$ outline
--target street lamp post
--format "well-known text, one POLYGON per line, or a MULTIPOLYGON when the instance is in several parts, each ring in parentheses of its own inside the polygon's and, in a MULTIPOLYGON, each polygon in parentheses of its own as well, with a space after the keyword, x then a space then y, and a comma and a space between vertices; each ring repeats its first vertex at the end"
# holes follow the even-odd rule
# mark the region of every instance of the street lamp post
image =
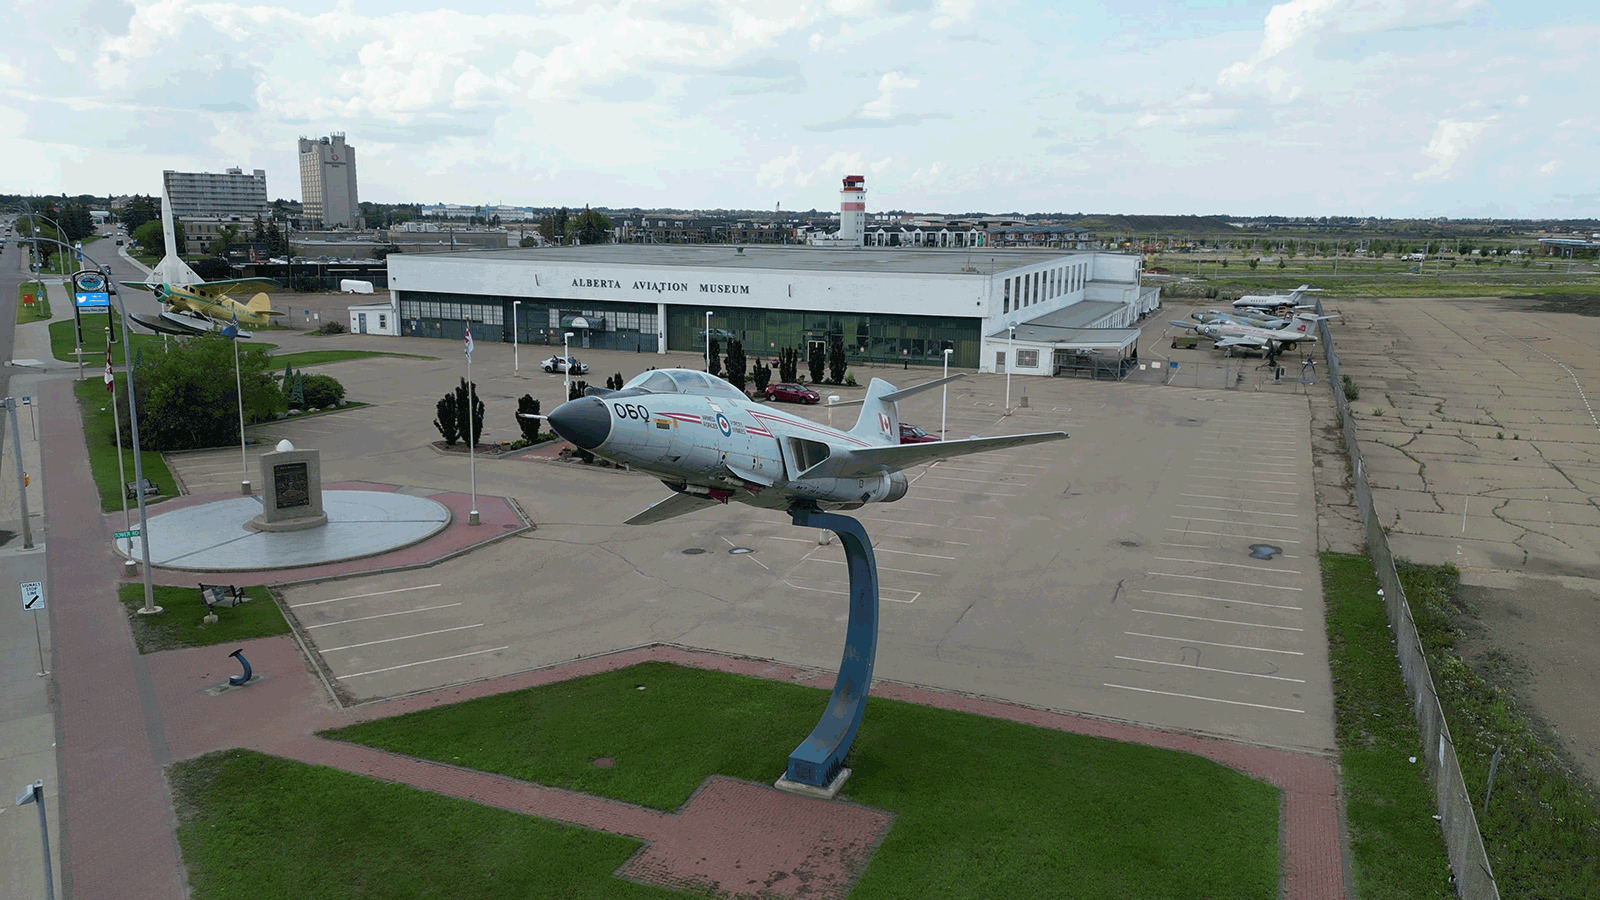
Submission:
POLYGON ((708 310, 705 314, 705 350, 704 355, 705 359, 706 371, 709 373, 711 367, 710 334, 710 323, 713 312, 708 310))
POLYGON ((19 807, 30 804, 36 805, 40 830, 44 864, 45 897, 49 900, 55 900, 55 896, 46 812, 44 806, 43 780, 37 780, 31 784, 24 786, 17 795, 15 805, 19 807))
MULTIPOLYGON (((941 436, 946 435, 947 399, 948 386, 947 384, 942 387, 941 422, 941 427, 940 432, 941 436)), ((952 348, 946 348, 942 351, 943 355, 943 377, 948 379, 948 372, 949 360, 953 350, 952 348)))
POLYGON ((513 334, 514 356, 514 374, 520 373, 520 366, 518 340, 518 308, 520 305, 520 301, 513 301, 513 334))
POLYGON ((570 332, 565 332, 563 336, 563 359, 564 381, 567 397, 570 398, 570 390, 571 358, 568 348, 570 339, 574 334, 570 332))
POLYGON ((1006 372, 1007 376, 1006 389, 1005 412, 1008 416, 1010 412, 1009 402, 1011 385, 1011 373, 1014 366, 1014 338, 1016 326, 1010 324, 1009 329, 1008 347, 1006 363, 1006 372))

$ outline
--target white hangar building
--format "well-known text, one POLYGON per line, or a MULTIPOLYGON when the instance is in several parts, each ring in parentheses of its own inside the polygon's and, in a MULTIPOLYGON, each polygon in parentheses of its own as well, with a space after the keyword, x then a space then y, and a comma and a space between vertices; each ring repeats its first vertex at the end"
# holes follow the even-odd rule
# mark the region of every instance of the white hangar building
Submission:
POLYGON ((1115 253, 976 248, 970 250, 755 247, 724 245, 596 245, 391 255, 387 261, 393 309, 403 336, 461 339, 468 319, 476 339, 559 346, 568 332, 572 348, 604 348, 653 353, 702 351, 708 333, 723 346, 738 337, 750 359, 775 358, 780 347, 802 348, 840 336, 851 361, 941 365, 946 348, 953 366, 1025 374, 1055 375, 1060 361, 1085 350, 1124 358, 1137 355, 1135 323, 1159 304, 1159 288, 1140 286, 1140 257, 1115 253))

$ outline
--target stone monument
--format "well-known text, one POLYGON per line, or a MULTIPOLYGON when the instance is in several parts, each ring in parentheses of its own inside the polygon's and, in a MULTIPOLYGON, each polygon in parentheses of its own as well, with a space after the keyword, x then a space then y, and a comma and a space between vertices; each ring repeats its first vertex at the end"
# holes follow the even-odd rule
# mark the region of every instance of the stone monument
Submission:
POLYGON ((289 440, 281 440, 274 451, 261 455, 261 468, 263 511, 247 523, 253 530, 275 532, 302 530, 323 526, 329 521, 324 511, 320 473, 320 450, 296 450, 289 440))

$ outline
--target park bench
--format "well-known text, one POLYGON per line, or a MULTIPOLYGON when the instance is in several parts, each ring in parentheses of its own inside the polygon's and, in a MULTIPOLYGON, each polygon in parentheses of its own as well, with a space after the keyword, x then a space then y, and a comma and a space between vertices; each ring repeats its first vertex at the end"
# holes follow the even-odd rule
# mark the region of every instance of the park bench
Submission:
POLYGON ((126 494, 129 499, 137 500, 139 496, 139 490, 141 486, 145 497, 161 495, 161 490, 157 484, 150 479, 146 478, 139 481, 126 483, 126 494))
POLYGON ((199 586, 203 600, 208 607, 210 613, 214 615, 216 607, 233 608, 249 599, 239 587, 232 585, 225 585, 200 583, 199 586))

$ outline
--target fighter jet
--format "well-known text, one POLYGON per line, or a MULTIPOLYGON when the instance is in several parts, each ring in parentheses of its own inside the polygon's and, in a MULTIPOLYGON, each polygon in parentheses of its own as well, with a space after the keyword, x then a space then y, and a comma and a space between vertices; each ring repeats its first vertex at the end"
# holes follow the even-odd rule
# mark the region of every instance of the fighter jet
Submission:
POLYGON ((1214 339, 1214 349, 1228 349, 1236 347, 1264 350, 1274 354, 1284 350, 1291 351, 1301 342, 1314 342, 1317 338, 1313 328, 1319 320, 1335 318, 1331 316, 1316 316, 1302 313, 1296 316, 1289 326, 1277 329, 1218 322, 1207 324, 1172 320, 1170 324, 1187 329, 1193 329, 1199 334, 1214 339))
POLYGON ((588 395, 564 403, 548 414, 549 425, 558 435, 597 456, 655 476, 675 493, 625 521, 633 525, 651 524, 732 499, 759 508, 786 510, 808 507, 822 510, 855 509, 872 502, 893 502, 905 496, 910 485, 903 469, 935 460, 1068 438, 1065 432, 1046 432, 900 445, 897 401, 964 376, 938 379, 903 389, 874 377, 863 400, 835 405, 863 405, 856 425, 844 432, 754 401, 724 380, 691 369, 647 370, 615 391, 590 388, 588 395))
POLYGON ((158 316, 133 314, 131 318, 138 324, 154 332, 178 335, 189 335, 233 329, 238 337, 247 338, 252 336, 249 331, 238 330, 240 325, 261 327, 283 313, 271 309, 270 298, 264 293, 257 293, 246 303, 241 303, 228 296, 232 292, 257 291, 281 286, 276 280, 262 278, 234 279, 206 282, 183 261, 177 251, 169 201, 163 189, 162 200, 162 217, 165 241, 165 254, 146 281, 122 282, 127 286, 151 291, 164 307, 158 316))
POLYGON ((1303 294, 1322 290, 1312 288, 1307 284, 1303 284, 1286 295, 1245 295, 1233 301, 1233 306, 1237 309, 1249 308, 1256 309, 1296 308, 1303 294))

